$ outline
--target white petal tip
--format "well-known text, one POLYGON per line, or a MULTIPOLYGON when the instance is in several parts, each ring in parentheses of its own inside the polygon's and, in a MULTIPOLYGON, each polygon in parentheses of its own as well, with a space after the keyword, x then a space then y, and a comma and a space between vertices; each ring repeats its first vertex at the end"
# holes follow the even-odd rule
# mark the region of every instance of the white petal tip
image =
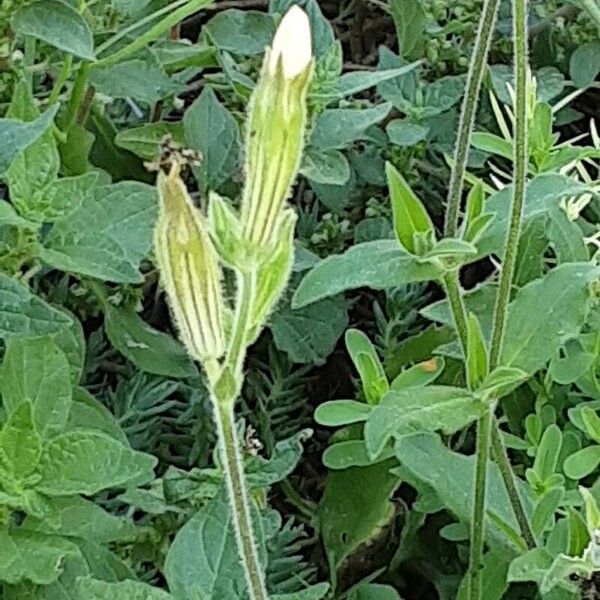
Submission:
POLYGON ((295 5, 290 8, 281 21, 274 37, 270 59, 269 70, 273 75, 276 70, 278 61, 281 56, 283 72, 285 79, 293 79, 302 73, 312 61, 312 47, 310 21, 306 13, 299 6, 295 5))

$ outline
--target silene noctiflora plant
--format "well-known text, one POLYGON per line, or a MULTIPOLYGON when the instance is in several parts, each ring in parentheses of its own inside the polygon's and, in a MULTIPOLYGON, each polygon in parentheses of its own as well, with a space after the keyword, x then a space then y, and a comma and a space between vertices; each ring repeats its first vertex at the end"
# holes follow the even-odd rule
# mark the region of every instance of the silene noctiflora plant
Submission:
POLYGON ((287 284, 293 260, 293 238, 296 215, 285 203, 299 169, 306 129, 306 98, 313 71, 310 24, 306 13, 295 5, 282 19, 271 46, 266 52, 260 78, 248 107, 245 154, 245 183, 239 213, 217 194, 211 194, 208 215, 203 215, 195 206, 180 176, 181 162, 174 157, 167 173, 159 172, 157 184, 160 200, 160 212, 155 234, 155 252, 162 279, 181 338, 191 356, 203 366, 210 390, 240 556, 245 570, 247 585, 252 598, 267 599, 264 576, 255 544, 251 513, 234 421, 234 405, 242 387, 244 359, 247 347, 254 341, 287 284), (236 280, 236 295, 231 307, 221 285, 223 268, 234 270, 236 280))

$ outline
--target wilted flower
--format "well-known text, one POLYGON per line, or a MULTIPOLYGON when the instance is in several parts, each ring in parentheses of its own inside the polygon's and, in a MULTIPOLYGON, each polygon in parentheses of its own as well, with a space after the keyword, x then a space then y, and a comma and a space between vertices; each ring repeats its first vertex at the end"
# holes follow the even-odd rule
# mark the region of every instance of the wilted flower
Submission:
POLYGON ((242 202, 241 218, 244 238, 252 247, 261 248, 273 245, 280 214, 298 171, 304 140, 306 125, 306 96, 313 70, 310 24, 306 13, 295 5, 284 16, 275 35, 272 48, 266 51, 261 76, 250 103, 246 141, 246 182, 242 202))
POLYGON ((159 217, 155 231, 155 252, 162 279, 181 338, 191 356, 201 361, 218 358, 223 355, 225 348, 223 320, 223 303, 220 286, 220 271, 217 256, 198 209, 194 206, 185 186, 179 175, 179 165, 174 163, 168 176, 159 171, 157 184, 160 201, 159 217))

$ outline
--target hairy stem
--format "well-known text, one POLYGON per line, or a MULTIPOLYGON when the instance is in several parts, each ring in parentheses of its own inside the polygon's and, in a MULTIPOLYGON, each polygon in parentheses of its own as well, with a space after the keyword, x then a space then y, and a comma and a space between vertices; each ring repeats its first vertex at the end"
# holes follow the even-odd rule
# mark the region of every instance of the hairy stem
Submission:
POLYGON ((481 86, 500 0, 484 0, 476 41, 472 53, 470 66, 468 72, 465 93, 463 100, 458 133, 453 158, 454 162, 451 174, 448 193, 445 226, 445 235, 454 237, 458 228, 459 214, 472 131, 474 124, 481 86))
MULTIPOLYGON (((515 475, 514 475, 497 420, 494 418, 492 422, 492 437, 491 441, 494 458, 502 477, 516 519, 525 542, 530 549, 536 547, 536 541, 517 488, 515 475)), ((443 283, 446 294, 448 298, 459 340, 465 361, 467 357, 467 323, 466 310, 457 272, 450 272, 445 275, 443 283)))
POLYGON ((515 93, 514 152, 514 180, 509 225, 506 237, 504 257, 502 263, 499 286, 495 306, 490 352, 490 365, 492 369, 497 366, 501 354, 508 308, 517 255, 519 238, 520 238, 523 207, 525 195, 528 158, 527 79, 527 0, 513 0, 514 33, 515 93))
POLYGON ((224 403, 215 398, 214 409, 219 436, 221 457, 225 471, 226 480, 232 512, 232 518, 239 552, 244 568, 248 590, 251 600, 268 600, 262 567, 259 559, 257 547, 255 541, 249 500, 244 477, 243 464, 235 429, 233 403, 224 403))
POLYGON ((522 536, 528 548, 532 549, 536 547, 536 540, 527 516, 524 509, 517 487, 515 478, 501 434, 497 421, 493 421, 492 436, 491 440, 493 453, 499 469, 513 509, 522 536))
POLYGON ((235 430, 234 411, 235 401, 240 390, 243 377, 242 369, 246 351, 247 338, 256 292, 256 271, 238 273, 238 285, 236 309, 228 351, 222 368, 218 374, 216 365, 211 364, 207 372, 211 383, 216 425, 219 433, 220 447, 232 512, 232 517, 239 553, 244 569, 250 600, 268 600, 264 576, 257 549, 251 515, 250 502, 246 487, 242 459, 235 430))

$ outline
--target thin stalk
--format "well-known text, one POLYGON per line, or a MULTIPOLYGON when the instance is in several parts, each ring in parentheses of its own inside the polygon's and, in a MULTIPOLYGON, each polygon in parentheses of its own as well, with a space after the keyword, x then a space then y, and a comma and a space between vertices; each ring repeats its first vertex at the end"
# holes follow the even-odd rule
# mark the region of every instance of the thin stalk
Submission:
POLYGON ((68 79, 72 71, 73 56, 71 54, 67 54, 63 63, 52 90, 48 99, 48 105, 51 106, 57 102, 60 96, 60 92, 68 79))
POLYGON ((489 408, 484 415, 480 418, 477 425, 476 462, 473 497, 473 509, 470 532, 469 589, 469 600, 480 600, 482 588, 482 564, 485 535, 485 510, 487 487, 487 467, 491 437, 493 410, 489 408))
POLYGON ((136 22, 125 27, 101 44, 96 49, 96 55, 99 56, 119 41, 136 30, 144 26, 178 8, 186 4, 190 0, 178 0, 150 14, 136 22))
POLYGON ((527 168, 529 155, 528 144, 527 94, 527 0, 513 0, 515 83, 514 157, 514 179, 509 226, 506 237, 504 258, 502 264, 498 292, 497 292, 490 350, 490 366, 493 370, 497 365, 501 354, 507 314, 516 261, 521 228, 523 207, 526 189, 527 168))
POLYGON ((228 351, 221 371, 222 377, 233 377, 236 386, 218 384, 213 367, 209 373, 213 393, 214 415, 219 435, 220 449, 232 512, 232 519, 239 553, 244 569, 248 590, 251 600, 268 600, 268 596, 262 568, 256 545, 249 500, 244 477, 243 462, 235 430, 234 413, 235 402, 243 377, 242 369, 246 351, 247 339, 256 292, 256 272, 252 270, 248 272, 238 274, 238 287, 236 309, 228 351))
POLYGON ((90 64, 88 63, 82 63, 78 70, 68 102, 64 122, 63 130, 66 134, 75 125, 80 106, 85 96, 89 74, 90 64))
POLYGON ((496 463, 499 469, 513 509, 514 513, 522 535, 528 548, 531 549, 535 548, 537 544, 528 518, 526 514, 519 494, 514 475, 507 452, 506 448, 501 436, 501 431, 496 420, 494 420, 491 439, 492 447, 496 463))
MULTIPOLYGON (((531 549, 536 547, 536 541, 517 488, 515 476, 503 441, 497 418, 492 420, 492 436, 491 441, 494 458, 503 480, 517 522, 526 545, 531 549)), ((448 272, 443 279, 444 287, 450 306, 462 351, 466 362, 467 354, 467 334, 468 336, 466 310, 457 272, 448 272)))
MULTIPOLYGON (((116 52, 96 62, 93 66, 101 67, 117 63, 132 55, 146 46, 166 33, 174 26, 191 14, 211 4, 211 0, 191 0, 172 12, 158 23, 127 45, 116 52)), ((172 10, 172 4, 168 7, 172 10)))
POLYGON ((243 463, 236 434, 233 411, 233 403, 223 403, 216 399, 214 403, 214 411, 219 435, 221 456, 225 470, 226 481, 232 510, 232 518, 240 555, 244 568, 248 590, 251 600, 268 600, 263 571, 254 539, 254 532, 250 509, 250 503, 246 488, 243 469, 243 463))
POLYGON ((454 163, 449 184, 445 225, 445 235, 454 237, 458 228, 460 206, 469 151, 472 132, 474 125, 482 81, 486 65, 498 8, 501 0, 484 0, 477 36, 471 59, 462 106, 459 127, 453 159, 454 163))
POLYGON ((26 77, 27 83, 31 91, 33 88, 33 73, 31 69, 35 63, 36 47, 36 38, 30 36, 26 36, 25 39, 24 55, 23 64, 25 68, 26 77))

